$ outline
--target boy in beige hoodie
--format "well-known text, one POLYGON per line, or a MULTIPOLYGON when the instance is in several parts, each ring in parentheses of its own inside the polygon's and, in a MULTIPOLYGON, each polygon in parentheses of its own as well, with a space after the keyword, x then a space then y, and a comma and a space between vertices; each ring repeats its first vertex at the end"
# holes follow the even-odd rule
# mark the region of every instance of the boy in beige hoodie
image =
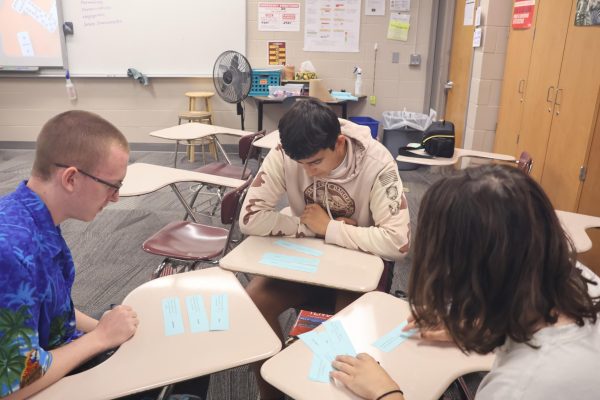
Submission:
MULTIPOLYGON (((388 150, 370 136, 370 128, 339 119, 328 106, 314 98, 296 102, 279 122, 281 145, 269 153, 247 193, 240 216, 240 227, 242 232, 249 235, 272 236, 320 237, 329 243, 374 254, 391 261, 402 258, 409 249, 409 213, 396 163, 388 150), (292 215, 282 214, 275 208, 283 195, 287 195, 292 215)), ((339 308, 347 303, 348 297, 336 290, 257 276, 247 286, 248 293, 276 333, 283 337, 277 317, 288 308, 305 306, 309 303, 321 306, 331 304, 339 308)), ((263 399, 281 398, 281 394, 261 380, 257 369, 256 374, 263 399)))

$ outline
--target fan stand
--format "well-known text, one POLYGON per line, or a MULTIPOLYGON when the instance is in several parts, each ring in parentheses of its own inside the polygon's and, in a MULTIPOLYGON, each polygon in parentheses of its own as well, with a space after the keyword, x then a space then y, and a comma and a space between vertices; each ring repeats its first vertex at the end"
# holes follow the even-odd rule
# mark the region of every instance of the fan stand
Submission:
POLYGON ((241 101, 237 103, 236 102, 237 108, 237 115, 240 115, 241 121, 241 130, 245 130, 244 120, 245 122, 244 107, 242 106, 242 102, 241 101))

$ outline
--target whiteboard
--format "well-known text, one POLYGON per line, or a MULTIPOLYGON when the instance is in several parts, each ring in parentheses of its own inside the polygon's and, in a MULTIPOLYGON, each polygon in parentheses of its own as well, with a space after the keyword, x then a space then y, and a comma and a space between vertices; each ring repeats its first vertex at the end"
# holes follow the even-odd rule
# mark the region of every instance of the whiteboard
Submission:
POLYGON ((157 77, 175 77, 212 76, 213 65, 218 55, 227 50, 234 50, 245 54, 246 34, 246 0, 62 0, 64 22, 73 22, 75 34, 66 36, 67 64, 72 76, 126 76, 128 68, 135 68, 144 75, 157 77))
POLYGON ((19 69, 19 67, 63 67, 64 41, 62 30, 61 9, 60 4, 55 0, 0 0, 0 69, 19 69))

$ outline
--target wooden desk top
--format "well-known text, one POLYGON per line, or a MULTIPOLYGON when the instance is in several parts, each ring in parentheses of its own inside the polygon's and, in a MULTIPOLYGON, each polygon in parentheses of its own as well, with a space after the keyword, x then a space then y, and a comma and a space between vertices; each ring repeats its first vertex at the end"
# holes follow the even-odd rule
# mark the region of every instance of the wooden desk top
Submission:
MULTIPOLYGON (((493 355, 482 356, 476 355, 466 356, 457 348, 451 344, 422 341, 415 335, 390 352, 386 353, 372 346, 373 342, 386 334, 405 320, 410 314, 407 302, 391 295, 379 292, 372 292, 364 295, 337 314, 333 318, 341 321, 357 352, 366 352, 379 361, 404 392, 408 400, 437 400, 448 386, 458 377, 469 372, 490 370, 494 359, 493 355)), ((261 374, 268 382, 295 399, 359 399, 340 384, 314 382, 308 379, 309 371, 313 355, 304 342, 297 341, 266 362, 261 369, 261 374)))
POLYGON ((383 271, 383 262, 381 258, 370 254, 333 245, 325 244, 323 240, 312 238, 264 237, 250 236, 220 260, 220 266, 225 269, 266 276, 286 280, 359 292, 367 292, 376 288, 383 271), (314 248, 323 252, 319 258, 320 262, 316 272, 306 272, 264 265, 259 262, 264 253, 278 253, 291 256, 312 257, 307 255, 275 245, 274 241, 282 240, 303 246, 314 248))
MULTIPOLYGON (((265 96, 251 96, 257 101, 263 103, 282 103, 286 99, 285 97, 281 98, 277 98, 265 96)), ((343 99, 345 100, 337 100, 323 101, 327 104, 342 104, 357 101, 355 100, 343 99)), ((360 95, 362 96, 357 96, 359 101, 365 99, 367 95, 360 95)), ((293 96, 300 99, 304 97, 307 98, 310 96, 293 96)))
POLYGON ((209 268, 202 270, 168 276, 150 281, 136 288, 124 299, 123 303, 132 306, 138 314, 140 322, 136 334, 119 348, 112 357, 98 366, 78 374, 66 377, 35 396, 35 400, 66 399, 89 400, 114 398, 141 391, 159 387, 267 358, 278 352, 281 346, 279 339, 269 326, 234 275, 219 268, 209 268), (206 311, 210 317, 210 295, 222 293, 228 294, 230 330, 191 333, 188 318, 185 297, 191 295, 202 295, 206 311), (184 323, 185 333, 170 336, 165 336, 162 308, 162 299, 178 296, 184 323))
POLYGON ((171 140, 194 140, 209 136, 221 134, 226 134, 240 137, 254 133, 249 131, 244 131, 236 129, 201 123, 187 123, 155 131, 149 133, 150 136, 171 140))
POLYGON ((236 188, 242 185, 244 181, 236 179, 207 174, 203 173, 156 165, 143 163, 136 163, 128 165, 126 176, 122 186, 118 194, 123 197, 143 195, 153 192, 173 183, 184 182, 200 182, 213 185, 236 188))
POLYGON ((578 253, 586 252, 592 248, 592 243, 585 230, 591 228, 600 228, 600 217, 591 216, 569 212, 557 210, 555 211, 564 229, 571 238, 578 253))
MULTIPOLYGON (((452 158, 439 157, 430 159, 426 158, 408 157, 410 156, 398 155, 396 158, 397 161, 406 162, 423 165, 434 166, 442 166, 453 165, 457 163, 461 157, 469 157, 484 158, 503 161, 517 161, 513 156, 497 153, 493 153, 467 149, 455 148, 454 154, 452 158)), ((426 154, 423 149, 411 151, 421 155, 426 154)))

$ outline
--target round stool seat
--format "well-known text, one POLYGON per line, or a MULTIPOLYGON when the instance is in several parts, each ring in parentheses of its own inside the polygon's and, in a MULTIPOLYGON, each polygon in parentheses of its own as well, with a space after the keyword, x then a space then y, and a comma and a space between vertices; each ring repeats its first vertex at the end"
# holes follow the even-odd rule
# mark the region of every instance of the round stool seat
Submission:
POLYGON ((211 117, 212 113, 207 111, 186 111, 184 112, 180 112, 177 116, 181 119, 207 119, 211 117))
POLYGON ((189 97, 202 98, 208 98, 214 96, 215 92, 195 91, 185 92, 185 96, 189 97))

